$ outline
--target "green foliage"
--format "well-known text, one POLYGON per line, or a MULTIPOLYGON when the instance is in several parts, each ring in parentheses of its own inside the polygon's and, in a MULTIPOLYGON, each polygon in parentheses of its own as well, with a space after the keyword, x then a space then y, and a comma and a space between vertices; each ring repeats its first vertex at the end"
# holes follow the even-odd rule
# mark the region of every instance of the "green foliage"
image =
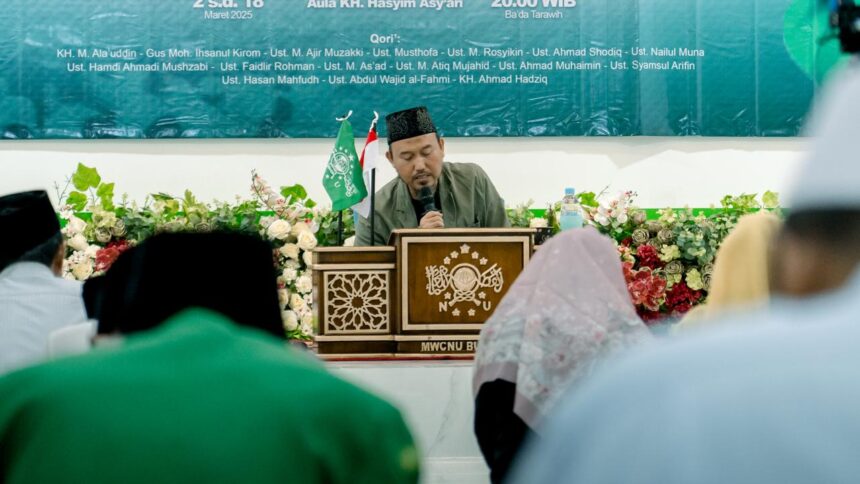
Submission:
POLYGON ((285 199, 287 204, 296 203, 300 203, 305 207, 309 209, 313 208, 317 206, 316 202, 309 198, 308 197, 306 190, 301 184, 296 184, 296 185, 281 187, 280 193, 285 199))
POLYGON ((106 210, 114 210, 115 206, 113 201, 114 195, 114 183, 101 183, 98 187, 96 193, 98 197, 102 207, 106 210))
POLYGON ((780 205, 779 197, 777 193, 770 191, 766 191, 762 197, 762 201, 764 208, 773 210, 774 209, 778 209, 780 205))
POLYGON ((88 199, 86 194, 76 191, 72 191, 65 200, 64 204, 71 206, 73 210, 77 211, 81 211, 85 210, 88 203, 88 199))
MULTIPOLYGON (((337 246, 337 237, 338 225, 337 212, 328 211, 328 213, 322 212, 318 216, 319 230, 316 235, 320 246, 337 246)), ((352 209, 348 209, 343 212, 343 238, 345 239, 355 235, 354 218, 352 209)))
POLYGON ((578 201, 581 206, 586 207, 591 207, 595 208, 599 206, 599 202, 597 200, 597 195, 593 192, 581 192, 578 196, 578 201))
POLYGON ((532 199, 527 202, 516 206, 515 208, 507 210, 507 215, 512 227, 521 227, 525 228, 530 227, 531 221, 534 217, 534 215, 529 208, 534 202, 532 199))
POLYGON ((101 178, 96 169, 88 167, 80 163, 79 163, 75 172, 72 176, 72 182, 75 188, 80 191, 85 191, 97 187, 101 182, 101 178))
POLYGON ((296 185, 281 187, 280 193, 287 201, 287 203, 298 201, 304 201, 307 197, 307 193, 305 188, 301 184, 296 184, 296 185))

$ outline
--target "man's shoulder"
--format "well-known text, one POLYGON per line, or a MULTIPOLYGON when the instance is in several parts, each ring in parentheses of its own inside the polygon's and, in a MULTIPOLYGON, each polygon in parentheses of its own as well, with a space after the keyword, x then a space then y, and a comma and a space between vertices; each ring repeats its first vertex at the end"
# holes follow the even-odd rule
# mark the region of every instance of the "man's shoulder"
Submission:
POLYGON ((80 295, 82 287, 81 282, 66 279, 57 276, 48 268, 42 264, 28 262, 24 263, 18 263, 10 266, 0 274, 0 286, 8 285, 15 288, 16 290, 25 291, 36 289, 40 292, 45 292, 64 293, 80 295))
POLYGON ((465 178, 486 177, 486 172, 478 164, 467 162, 447 162, 446 160, 444 166, 452 176, 465 178))
POLYGON ((380 207, 380 201, 389 201, 395 198, 397 190, 399 186, 402 182, 400 178, 396 176, 391 180, 378 189, 376 193, 376 203, 377 207, 380 207))

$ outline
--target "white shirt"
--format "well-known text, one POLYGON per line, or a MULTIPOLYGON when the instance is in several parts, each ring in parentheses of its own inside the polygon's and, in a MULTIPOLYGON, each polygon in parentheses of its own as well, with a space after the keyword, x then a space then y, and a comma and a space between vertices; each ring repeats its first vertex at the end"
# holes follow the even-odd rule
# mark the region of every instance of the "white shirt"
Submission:
POLYGON ((781 301, 769 312, 749 316, 736 327, 720 328, 633 354, 569 393, 546 424, 546 436, 527 450, 510 482, 536 484, 646 483, 650 484, 801 483, 860 483, 860 360, 860 270, 850 283, 837 292, 804 301, 781 301))
POLYGON ((65 326, 86 321, 86 315, 82 297, 82 286, 79 282, 65 280, 54 275, 46 265, 30 262, 14 263, 0 273, 0 375, 47 358, 48 336, 52 331, 65 326))

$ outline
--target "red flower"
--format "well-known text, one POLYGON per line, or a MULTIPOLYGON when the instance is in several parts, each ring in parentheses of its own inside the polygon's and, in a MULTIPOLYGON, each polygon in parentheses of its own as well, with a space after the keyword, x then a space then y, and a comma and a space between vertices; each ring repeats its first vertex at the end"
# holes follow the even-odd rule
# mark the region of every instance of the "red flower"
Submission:
POLYGON ((676 315, 680 315, 685 313, 690 310, 693 305, 702 298, 702 291, 692 291, 683 280, 673 286, 666 294, 665 305, 676 315))
POLYGON ((620 244, 625 247, 629 247, 631 244, 633 240, 631 236, 630 238, 629 236, 622 240, 620 244))
POLYGON ((633 270, 633 262, 623 262, 622 265, 623 274, 626 282, 630 283, 634 278, 636 271, 633 270))
POLYGON ((658 312, 666 294, 666 280, 653 274, 650 269, 644 269, 630 273, 634 276, 628 283, 628 290, 635 306, 643 306, 649 310, 658 312))
POLYGON ((126 239, 109 242, 106 247, 98 250, 96 254, 96 258, 95 271, 107 271, 121 254, 131 248, 131 246, 126 239))
POLYGON ((643 244, 637 248, 637 255, 639 258, 640 267, 647 267, 653 269, 661 268, 664 264, 659 258, 658 252, 651 244, 643 244))

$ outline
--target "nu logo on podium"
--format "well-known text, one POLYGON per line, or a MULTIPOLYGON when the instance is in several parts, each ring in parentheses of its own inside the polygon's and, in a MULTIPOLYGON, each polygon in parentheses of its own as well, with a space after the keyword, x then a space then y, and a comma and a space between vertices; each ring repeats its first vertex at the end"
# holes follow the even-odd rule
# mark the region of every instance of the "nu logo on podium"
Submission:
POLYGON ((411 229, 395 231, 394 235, 398 252, 397 271, 400 304, 400 334, 477 334, 498 304, 509 287, 527 264, 532 250, 532 232, 525 232, 521 229, 449 229, 433 231, 411 229))
POLYGON ((426 288, 429 296, 444 296, 438 303, 439 313, 446 313, 450 311, 453 316, 458 317, 462 312, 459 303, 466 303, 464 309, 469 316, 475 316, 478 310, 488 313, 493 309, 493 303, 488 297, 488 291, 492 291, 497 294, 502 292, 504 284, 504 276, 502 270, 497 263, 492 262, 465 243, 456 250, 445 256, 441 265, 428 266, 425 270, 427 281, 426 288))

